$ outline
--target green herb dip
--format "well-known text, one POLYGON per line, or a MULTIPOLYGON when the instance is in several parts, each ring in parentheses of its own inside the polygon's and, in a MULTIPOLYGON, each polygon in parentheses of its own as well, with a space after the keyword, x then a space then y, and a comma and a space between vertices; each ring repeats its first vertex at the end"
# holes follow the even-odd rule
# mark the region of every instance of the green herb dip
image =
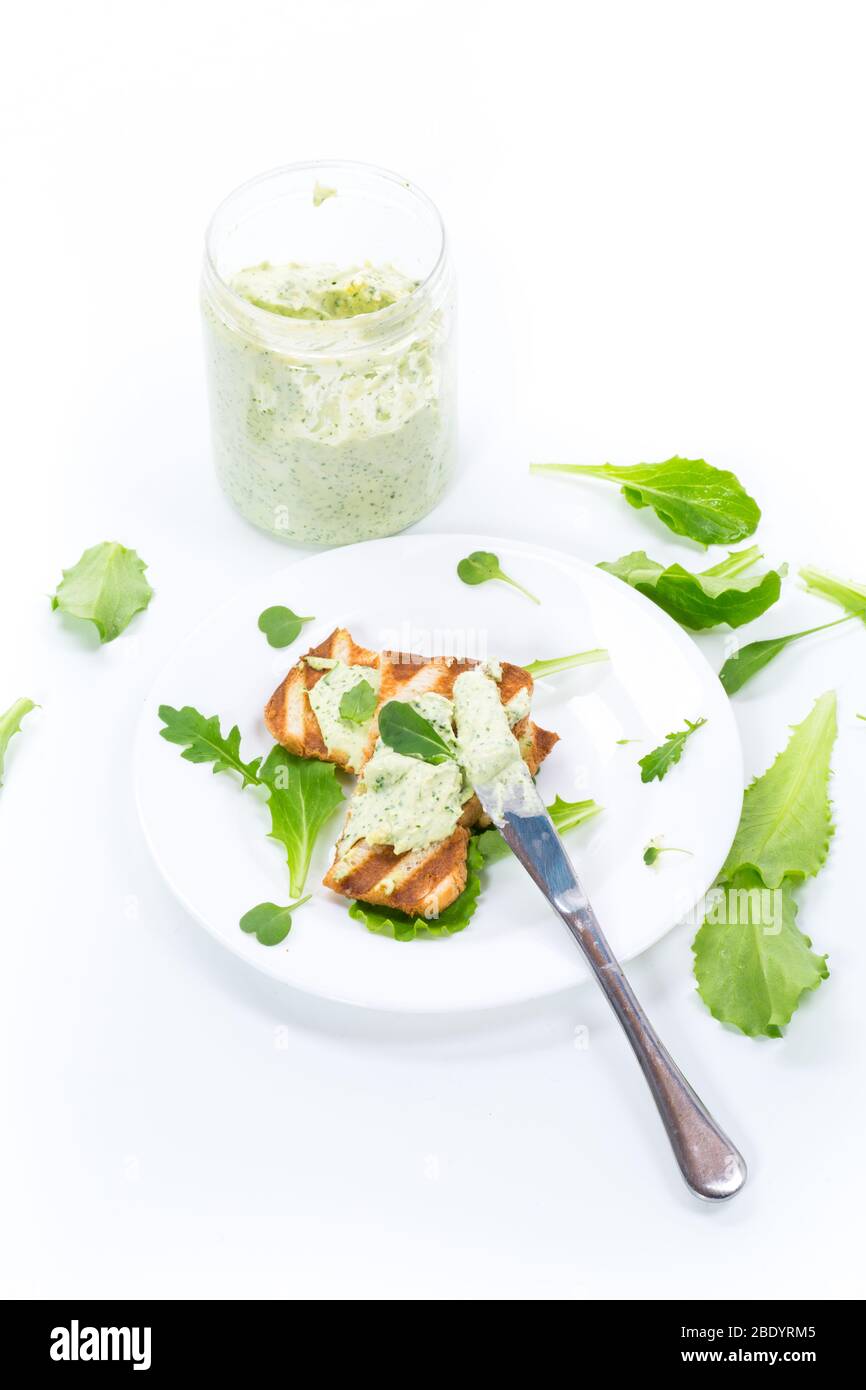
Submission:
POLYGON ((503 808, 506 802, 533 789, 531 775, 521 755, 520 747, 512 731, 507 709, 503 708, 495 680, 480 667, 460 674, 454 684, 454 704, 459 756, 471 786, 485 788, 486 808, 494 823, 501 824, 503 808))
POLYGON ((433 304, 415 282, 390 265, 272 264, 265 262, 239 271, 203 298, 209 393, 217 472, 226 494, 248 520, 287 539, 332 545, 395 533, 423 516, 438 501, 452 472, 455 453, 455 406, 450 304, 433 304))
POLYGON ((330 752, 338 751, 346 755, 348 769, 355 772, 359 769, 368 741, 372 720, 359 723, 341 718, 340 702, 344 693, 366 680, 377 693, 381 682, 379 670, 362 665, 349 665, 336 659, 307 657, 308 664, 322 670, 328 662, 327 673, 307 692, 309 701, 318 721, 323 741, 330 752))
POLYGON ((422 848, 447 838, 453 831, 461 815, 465 795, 461 769, 453 760, 435 766, 395 752, 380 741, 362 773, 360 792, 353 801, 349 831, 352 841, 365 837, 369 843, 392 845, 396 853, 422 848))
POLYGON ((460 675, 454 685, 454 702, 436 693, 423 694, 409 703, 436 728, 455 755, 454 760, 434 765, 396 752, 380 741, 362 773, 347 832, 350 843, 364 838, 372 844, 391 844, 397 853, 421 849, 447 838, 453 832, 475 785, 495 788, 494 810, 499 810, 507 795, 534 785, 512 731, 508 710, 502 706, 496 678, 481 667, 460 675))

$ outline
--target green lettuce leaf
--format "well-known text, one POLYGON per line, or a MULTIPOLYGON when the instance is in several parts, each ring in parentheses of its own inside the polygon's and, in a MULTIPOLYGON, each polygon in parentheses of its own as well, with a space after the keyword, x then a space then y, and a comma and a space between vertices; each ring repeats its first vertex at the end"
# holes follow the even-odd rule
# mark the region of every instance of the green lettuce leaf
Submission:
POLYGON ((781 1028, 788 1023, 805 993, 816 989, 829 974, 825 957, 812 952, 810 939, 796 927, 797 907, 788 881, 770 895, 755 872, 743 869, 726 888, 721 913, 711 912, 698 932, 693 945, 698 990, 713 1016, 751 1036, 781 1037, 781 1028))
POLYGON ((744 869, 754 870, 767 888, 779 888, 785 879, 802 879, 815 875, 825 861, 833 828, 828 791, 831 756, 837 730, 835 693, 831 691, 820 697, 805 720, 794 728, 787 747, 764 774, 756 779, 745 791, 741 819, 729 855, 718 878, 727 882, 744 869))
POLYGON ((866 622, 866 586, 840 580, 825 572, 809 567, 804 567, 798 572, 804 581, 808 591, 828 599, 848 610, 853 615, 860 615, 866 622))
POLYGON ((318 834, 344 799, 334 764, 300 758, 275 744, 259 770, 259 779, 268 788, 268 802, 272 823, 270 835, 284 846, 289 867, 291 892, 295 897, 302 892, 308 872, 313 848, 318 834))
POLYGON ((741 648, 726 660, 719 672, 719 679, 728 696, 736 693, 789 645, 807 637, 851 621, 856 615, 850 614, 832 622, 784 636, 756 641, 741 648))
POLYGON ((761 517, 761 510, 733 473, 715 468, 702 459, 687 459, 675 456, 663 462, 620 467, 608 464, 598 466, 541 464, 530 465, 532 472, 583 475, 622 484, 622 492, 629 504, 638 509, 650 507, 670 530, 708 546, 714 544, 733 544, 753 534, 761 517))
POLYGON ((381 709, 378 721, 379 735, 384 743, 400 754, 436 765, 453 760, 455 755, 453 748, 447 744, 437 729, 408 703, 391 699, 381 709))
POLYGON ((0 717, 0 785, 2 787, 6 752, 10 740, 20 729, 23 718, 36 707, 35 703, 27 698, 19 698, 0 717))
POLYGON ((665 567, 649 558, 644 551, 633 552, 613 562, 602 562, 598 567, 616 576, 648 597, 684 626, 693 630, 703 630, 725 623, 734 628, 754 620, 778 600, 786 567, 747 577, 742 573, 762 557, 758 547, 732 553, 723 562, 695 575, 678 564, 665 567))
POLYGON ((364 724, 371 719, 375 711, 378 700, 378 695, 368 681, 362 679, 343 693, 339 706, 340 717, 354 723, 364 724))
POLYGON ((148 606, 154 591, 144 577, 146 565, 134 551, 116 543, 105 542, 86 550, 75 566, 62 572, 62 580, 51 600, 52 610, 60 610, 76 618, 92 622, 97 628, 102 643, 110 642, 123 632, 134 615, 148 606))
POLYGON ((349 915, 355 920, 363 923, 371 932, 392 937, 399 941, 415 940, 420 936, 440 937, 454 934, 465 929, 474 914, 481 889, 480 871, 483 861, 481 852, 470 839, 466 884, 459 897, 435 918, 428 919, 421 916, 411 916, 393 909, 356 900, 349 906, 349 915))

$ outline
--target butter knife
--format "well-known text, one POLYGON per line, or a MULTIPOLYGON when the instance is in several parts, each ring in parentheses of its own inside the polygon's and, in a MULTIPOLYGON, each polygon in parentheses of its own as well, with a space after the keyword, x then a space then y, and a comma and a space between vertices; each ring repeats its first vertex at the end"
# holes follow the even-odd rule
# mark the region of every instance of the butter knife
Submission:
POLYGON ((743 1187, 748 1173, 744 1159, 704 1106, 659 1039, 612 952, 560 838, 537 791, 528 779, 521 779, 503 798, 502 787, 475 785, 480 802, 512 850, 572 934, 626 1034, 652 1094, 685 1182, 696 1196, 713 1201, 729 1199, 743 1187))

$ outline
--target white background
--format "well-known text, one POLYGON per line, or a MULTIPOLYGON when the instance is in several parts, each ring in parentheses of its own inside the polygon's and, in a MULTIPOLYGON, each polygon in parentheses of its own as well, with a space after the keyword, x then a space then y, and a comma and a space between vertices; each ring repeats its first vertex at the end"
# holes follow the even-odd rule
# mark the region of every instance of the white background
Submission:
MULTIPOLYGON (((141 699, 159 666, 197 620, 245 581, 278 568, 292 552, 237 520, 217 492, 209 464, 196 300, 202 229, 213 206, 238 181, 276 164, 314 156, 367 159, 414 177, 443 209, 461 284, 462 461, 458 483, 420 530, 480 530, 553 544, 595 562, 643 545, 658 558, 694 559, 649 517, 630 512, 612 489, 527 479, 529 457, 626 463, 683 453, 736 469, 765 507, 760 539, 772 562, 815 563, 864 579, 864 278, 862 6, 840 3, 415 3, 411 0, 64 3, 19 4, 5 19, 2 52, 2 489, 0 709, 24 693, 41 702, 12 746, 0 802, 0 977, 4 1078, 2 1291, 12 1295, 313 1296, 380 1298, 862 1296, 864 914, 861 887, 866 751, 866 639, 853 625, 792 650, 736 700, 749 775, 762 770, 822 689, 835 685, 841 700, 834 794, 839 827, 827 869, 802 895, 801 924, 831 956, 832 976, 796 1015, 785 1041, 749 1041, 714 1022, 692 990, 688 931, 679 927, 630 971, 666 1042, 750 1159, 751 1183, 731 1206, 702 1208, 682 1188, 638 1071, 592 988, 513 1011, 445 1020, 375 1016, 293 995, 242 967, 185 917, 155 873, 134 818, 129 745, 141 699), (118 539, 143 553, 157 594, 149 611, 109 648, 48 610, 61 569, 101 539, 118 539)), ((790 581, 784 599, 749 635, 770 635, 837 616, 790 581)), ((725 639, 702 642, 718 664, 725 639)))

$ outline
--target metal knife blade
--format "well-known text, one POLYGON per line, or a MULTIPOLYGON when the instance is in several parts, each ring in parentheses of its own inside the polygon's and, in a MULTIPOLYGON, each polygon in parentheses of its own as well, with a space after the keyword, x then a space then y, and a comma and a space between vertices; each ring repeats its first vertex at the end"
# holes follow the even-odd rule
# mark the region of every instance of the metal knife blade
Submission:
POLYGON ((528 773, 505 787, 476 785, 478 799, 514 853, 573 936, 625 1032, 649 1086, 683 1176, 692 1193, 715 1202, 735 1195, 745 1183, 747 1171, 744 1159, 707 1110, 661 1043, 613 954, 563 844, 528 773))

